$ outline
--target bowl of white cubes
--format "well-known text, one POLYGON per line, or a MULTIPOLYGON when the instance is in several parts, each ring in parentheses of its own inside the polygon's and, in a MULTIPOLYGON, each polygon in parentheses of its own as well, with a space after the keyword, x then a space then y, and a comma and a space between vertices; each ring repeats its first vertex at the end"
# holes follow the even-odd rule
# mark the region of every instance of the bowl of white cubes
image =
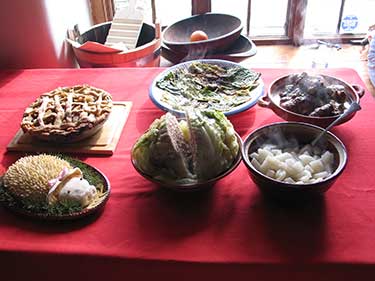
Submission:
POLYGON ((264 194, 279 198, 290 199, 312 198, 321 195, 329 189, 344 170, 347 162, 347 151, 340 139, 330 132, 326 132, 314 146, 310 143, 324 130, 320 127, 306 123, 296 122, 280 122, 261 127, 250 133, 245 139, 242 149, 242 157, 244 162, 248 169, 250 176, 254 182, 264 194))

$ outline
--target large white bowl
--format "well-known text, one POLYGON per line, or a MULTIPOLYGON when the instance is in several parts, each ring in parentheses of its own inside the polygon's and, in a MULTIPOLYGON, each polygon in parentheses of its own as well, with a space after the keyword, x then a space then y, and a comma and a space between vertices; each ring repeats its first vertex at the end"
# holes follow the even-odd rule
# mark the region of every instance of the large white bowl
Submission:
MULTIPOLYGON (((153 103, 162 110, 171 112, 175 114, 180 115, 184 114, 184 112, 179 110, 173 109, 172 106, 166 103, 161 100, 164 91, 156 86, 156 83, 171 72, 178 70, 176 69, 187 68, 191 64, 195 62, 200 62, 204 63, 213 64, 225 67, 244 67, 240 65, 240 64, 223 60, 207 59, 203 59, 199 60, 195 60, 182 63, 176 65, 169 68, 162 72, 155 78, 150 86, 149 92, 149 96, 153 103)), ((258 99, 263 95, 264 91, 264 83, 260 77, 258 80, 259 85, 254 89, 252 91, 252 96, 250 100, 234 108, 229 111, 223 112, 226 116, 233 115, 244 111, 252 107, 257 104, 258 99)))

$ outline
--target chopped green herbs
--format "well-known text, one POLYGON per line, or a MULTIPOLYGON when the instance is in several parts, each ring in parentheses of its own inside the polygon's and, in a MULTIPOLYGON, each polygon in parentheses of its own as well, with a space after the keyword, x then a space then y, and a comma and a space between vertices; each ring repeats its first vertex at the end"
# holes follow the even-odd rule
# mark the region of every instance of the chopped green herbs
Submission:
POLYGON ((222 67, 218 65, 198 62, 193 62, 189 67, 177 69, 169 73, 155 84, 164 91, 160 100, 166 103, 176 110, 183 110, 187 107, 192 107, 202 109, 214 109, 223 112, 227 112, 238 106, 247 102, 252 98, 252 90, 258 86, 259 73, 240 66, 236 67, 222 67))
POLYGON ((0 186, 0 204, 4 205, 11 208, 20 209, 30 213, 36 214, 49 215, 65 215, 74 213, 82 210, 82 206, 77 202, 61 202, 57 204, 53 205, 49 205, 47 202, 43 203, 38 203, 32 202, 28 200, 17 200, 6 190, 2 184, 0 186))

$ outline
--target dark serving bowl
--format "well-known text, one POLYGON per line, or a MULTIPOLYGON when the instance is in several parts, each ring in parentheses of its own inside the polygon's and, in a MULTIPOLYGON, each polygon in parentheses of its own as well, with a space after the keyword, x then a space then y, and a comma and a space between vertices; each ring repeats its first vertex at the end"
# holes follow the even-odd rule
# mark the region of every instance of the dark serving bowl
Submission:
POLYGON ((224 50, 230 47, 231 44, 239 38, 243 27, 240 19, 231 15, 215 13, 207 13, 190 17, 177 22, 167 27, 163 33, 163 43, 169 48, 181 53, 187 53, 193 49, 196 50, 201 50, 201 52, 224 50), (194 42, 190 42, 190 35, 197 30, 202 30, 208 35, 208 39, 194 42))
POLYGON ((266 143, 270 143, 279 145, 282 137, 284 141, 293 139, 297 140, 300 145, 309 144, 323 129, 317 126, 309 124, 297 122, 280 122, 267 125, 257 129, 247 136, 243 143, 242 152, 242 157, 245 164, 248 169, 251 178, 261 191, 266 195, 274 198, 288 200, 308 199, 315 198, 328 190, 342 173, 347 163, 347 154, 345 146, 336 136, 329 132, 327 132, 321 145, 326 149, 331 152, 334 156, 333 170, 331 175, 319 182, 300 184, 291 184, 277 180, 265 175, 259 171, 253 166, 249 155, 257 150, 261 146, 266 143))
POLYGON ((213 178, 206 180, 201 180, 193 182, 185 183, 178 182, 174 181, 164 181, 147 174, 147 173, 138 167, 137 162, 131 154, 131 161, 133 166, 139 174, 148 180, 157 184, 162 187, 177 191, 195 191, 204 190, 211 187, 218 181, 233 172, 240 163, 241 161, 242 139, 238 134, 236 134, 239 146, 239 150, 237 155, 232 164, 229 168, 213 178))
POLYGON ((244 35, 240 35, 240 36, 227 50, 223 51, 209 52, 205 53, 192 51, 188 53, 183 52, 179 52, 170 48, 164 44, 162 44, 162 56, 168 60, 173 63, 178 63, 191 60, 204 58, 209 59, 217 59, 226 60, 234 62, 240 62, 250 57, 254 56, 257 52, 256 46, 253 41, 244 35))
MULTIPOLYGON (((280 106, 280 93, 285 87, 288 82, 290 77, 296 74, 289 74, 281 77, 273 81, 270 85, 267 94, 258 100, 258 105, 272 109, 277 115, 287 121, 294 121, 308 123, 316 125, 325 128, 341 115, 330 116, 326 117, 316 117, 299 114, 286 109, 280 106)), ((365 92, 361 86, 354 84, 351 85, 340 79, 328 75, 318 74, 321 76, 331 85, 340 85, 344 86, 347 95, 350 103, 355 102, 359 103, 365 92)), ((337 125, 341 124, 348 121, 355 116, 355 112, 346 117, 340 122, 337 125)))

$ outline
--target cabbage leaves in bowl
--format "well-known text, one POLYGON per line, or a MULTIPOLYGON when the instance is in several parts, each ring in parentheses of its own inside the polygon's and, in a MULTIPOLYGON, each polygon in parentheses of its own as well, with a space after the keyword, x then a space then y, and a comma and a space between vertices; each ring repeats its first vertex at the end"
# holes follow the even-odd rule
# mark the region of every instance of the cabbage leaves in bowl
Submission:
POLYGON ((232 125, 223 113, 210 110, 203 111, 195 110, 188 110, 185 115, 187 117, 178 119, 170 113, 163 115, 160 119, 156 119, 151 125, 149 129, 140 137, 133 147, 132 152, 132 158, 134 166, 143 174, 150 178, 163 182, 175 182, 181 184, 188 184, 211 179, 226 171, 233 166, 235 161, 238 157, 240 146, 237 136, 232 125))

